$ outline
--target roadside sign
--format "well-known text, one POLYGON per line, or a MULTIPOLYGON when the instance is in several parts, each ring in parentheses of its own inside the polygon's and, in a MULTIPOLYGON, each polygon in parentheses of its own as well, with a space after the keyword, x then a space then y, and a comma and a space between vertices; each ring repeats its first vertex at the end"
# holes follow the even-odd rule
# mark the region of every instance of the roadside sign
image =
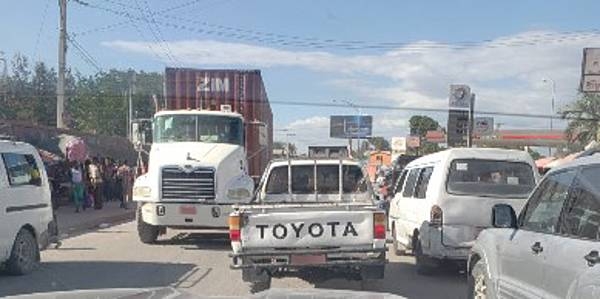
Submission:
POLYGON ((395 155, 401 155, 406 153, 407 149, 407 141, 405 137, 392 137, 391 140, 391 144, 392 154, 395 155))
POLYGON ((420 137, 418 136, 410 136, 406 138, 406 143, 408 148, 416 148, 420 147, 420 137))
POLYGON ((451 84, 449 94, 449 109, 462 110, 466 110, 470 109, 471 103, 471 90, 468 85, 460 84, 451 84))
POLYGON ((493 117, 476 117, 474 120, 474 134, 480 136, 489 136, 493 134, 494 128, 494 121, 493 117))
POLYGON ((583 50, 582 71, 580 85, 581 92, 596 93, 600 92, 600 48, 584 48, 583 50))
POLYGON ((371 137, 372 133, 372 116, 368 115, 332 115, 330 118, 330 138, 366 138, 371 137))

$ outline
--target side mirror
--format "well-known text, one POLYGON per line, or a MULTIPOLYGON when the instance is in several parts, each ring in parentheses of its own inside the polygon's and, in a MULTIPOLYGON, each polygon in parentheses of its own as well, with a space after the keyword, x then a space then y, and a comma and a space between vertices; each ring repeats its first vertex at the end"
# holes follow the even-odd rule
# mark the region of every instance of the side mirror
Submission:
POLYGON ((495 204, 492 209, 492 223, 493 227, 498 228, 517 228, 517 219, 516 214, 514 210, 510 205, 506 204, 495 204))

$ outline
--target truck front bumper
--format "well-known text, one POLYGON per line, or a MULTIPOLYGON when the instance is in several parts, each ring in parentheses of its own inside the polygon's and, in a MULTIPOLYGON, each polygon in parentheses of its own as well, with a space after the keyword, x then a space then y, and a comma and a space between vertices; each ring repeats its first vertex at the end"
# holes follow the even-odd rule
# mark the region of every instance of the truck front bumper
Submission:
POLYGON ((231 269, 267 269, 274 270, 283 268, 288 269, 317 268, 334 268, 338 267, 342 268, 364 266, 382 266, 386 264, 386 260, 385 255, 387 250, 384 246, 383 248, 347 249, 312 249, 290 250, 272 250, 232 253, 228 255, 233 258, 233 262, 230 266, 231 269), (294 261, 294 257, 300 257, 298 262, 294 261), (311 262, 311 259, 320 261, 317 262, 311 262))
POLYGON ((188 203, 154 202, 146 202, 141 204, 141 215, 144 222, 152 225, 172 227, 191 228, 203 228, 228 229, 228 216, 233 210, 231 204, 197 203, 192 202, 188 203))

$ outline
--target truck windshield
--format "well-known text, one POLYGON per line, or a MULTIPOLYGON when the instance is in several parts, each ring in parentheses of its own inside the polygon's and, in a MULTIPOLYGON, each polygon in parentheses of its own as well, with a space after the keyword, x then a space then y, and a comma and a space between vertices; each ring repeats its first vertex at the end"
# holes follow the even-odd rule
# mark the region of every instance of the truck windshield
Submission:
POLYGON ((195 142, 218 143, 225 143, 243 145, 244 140, 243 135, 243 123, 241 119, 237 117, 233 117, 214 115, 163 115, 154 118, 153 127, 154 136, 153 137, 154 142, 160 143, 179 142, 195 142))
POLYGON ((535 181, 532 167, 528 164, 523 162, 499 161, 495 160, 462 159, 458 159, 451 162, 447 185, 447 189, 449 193, 460 195, 468 195, 498 197, 511 197, 526 198, 535 186, 535 181))
MULTIPOLYGON (((316 171, 317 179, 316 187, 314 178, 315 172, 314 165, 296 165, 292 167, 292 186, 291 190, 293 194, 314 194, 315 192, 321 194, 339 194, 339 165, 317 165, 316 171)), ((366 192, 367 188, 362 171, 358 166, 352 166, 344 165, 342 169, 342 175, 343 193, 359 193, 366 192)), ((271 170, 266 189, 266 194, 284 194, 288 193, 288 166, 280 166, 271 170)))

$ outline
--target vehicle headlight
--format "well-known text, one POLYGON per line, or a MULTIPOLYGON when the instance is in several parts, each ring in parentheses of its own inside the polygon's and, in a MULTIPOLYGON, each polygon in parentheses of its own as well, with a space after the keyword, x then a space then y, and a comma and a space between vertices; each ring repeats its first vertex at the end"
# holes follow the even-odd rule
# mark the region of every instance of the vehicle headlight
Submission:
POLYGON ((144 186, 134 186, 132 192, 134 197, 150 197, 152 189, 150 187, 144 186))
POLYGON ((249 176, 245 175, 241 175, 230 180, 227 186, 227 197, 232 200, 246 200, 251 199, 254 188, 254 182, 249 176))
POLYGON ((246 199, 250 197, 251 197, 251 193, 248 189, 242 188, 234 188, 232 189, 228 189, 227 192, 227 197, 231 199, 246 199))

